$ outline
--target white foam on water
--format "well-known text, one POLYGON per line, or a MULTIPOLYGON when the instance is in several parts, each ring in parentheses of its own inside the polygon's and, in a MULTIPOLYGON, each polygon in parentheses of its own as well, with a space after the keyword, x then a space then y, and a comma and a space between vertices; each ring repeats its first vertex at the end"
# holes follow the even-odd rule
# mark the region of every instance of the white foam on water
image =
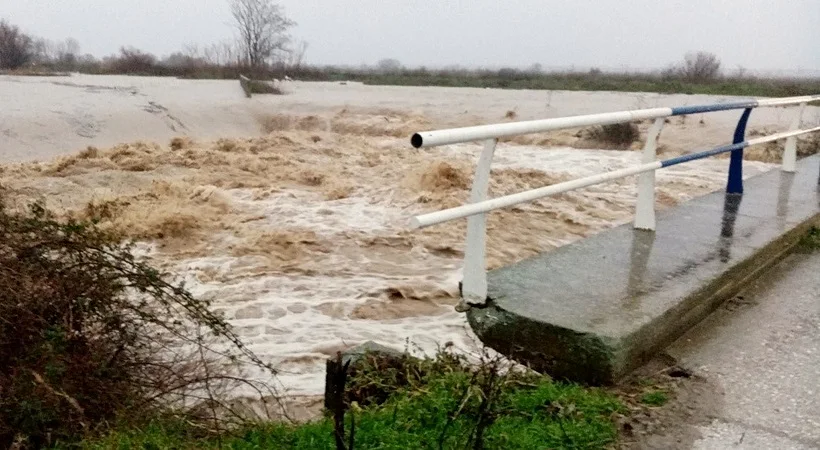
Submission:
MULTIPOLYGON (((477 342, 463 316, 448 307, 443 314, 381 319, 361 319, 350 316, 355 308, 380 297, 380 293, 398 285, 429 285, 453 292, 461 278, 460 261, 433 257, 415 249, 407 252, 388 270, 362 270, 345 255, 327 255, 340 270, 330 274, 275 274, 236 279, 228 282, 202 281, 195 274, 210 269, 220 275, 229 275, 239 269, 254 265, 247 257, 215 256, 186 260, 175 266, 174 273, 186 274, 186 285, 195 296, 212 300, 215 308, 226 316, 254 352, 280 370, 279 380, 290 394, 316 394, 323 391, 325 359, 339 349, 371 340, 400 349, 407 347, 429 354, 451 341, 457 349, 474 350, 477 342)), ((362 196, 328 202, 315 193, 295 190, 279 192, 261 200, 254 199, 250 190, 231 190, 233 199, 247 209, 257 212, 277 228, 297 227, 309 229, 331 236, 351 230, 376 234, 401 231, 408 214, 395 206, 375 203, 362 196)), ((533 169, 579 177, 639 164, 640 152, 529 147, 500 145, 492 167, 533 169)), ((677 192, 686 197, 687 192, 719 189, 725 182, 728 160, 711 159, 699 161, 658 172, 658 186, 674 184, 677 192)), ((600 198, 602 202, 634 203, 635 184, 633 179, 594 186, 574 195, 600 198)), ((478 156, 479 145, 456 145, 438 149, 445 154, 478 156)), ((760 163, 747 163, 745 175, 750 176, 772 166, 760 163)), ((381 256, 363 252, 358 263, 381 262, 381 256)), ((570 240, 555 239, 553 244, 560 245, 570 240)), ((612 226, 606 219, 600 219, 600 225, 612 226)), ((571 217, 578 212, 565 211, 571 217)))
POLYGON ((319 233, 332 233, 343 231, 377 232, 386 230, 403 219, 401 212, 387 205, 373 203, 364 197, 351 197, 344 199, 330 201, 326 200, 319 194, 307 191, 289 190, 273 194, 264 199, 254 199, 252 190, 229 190, 234 201, 267 217, 271 224, 279 228, 286 227, 307 228, 319 233))
MULTIPOLYGON (((250 349, 267 362, 271 362, 280 371, 279 380, 292 394, 317 394, 324 389, 324 361, 336 349, 371 340, 400 349, 412 342, 411 350, 416 349, 432 355, 438 346, 450 340, 462 348, 470 341, 463 316, 454 312, 432 317, 412 317, 399 319, 377 320, 354 319, 349 316, 353 308, 372 299, 374 294, 392 286, 389 280, 372 276, 351 276, 339 277, 278 275, 239 280, 232 283, 200 282, 195 275, 200 270, 214 268, 227 273, 238 258, 195 258, 180 264, 174 272, 186 274, 186 286, 195 297, 212 301, 215 310, 224 314, 250 349)), ((449 282, 457 284, 455 271, 449 282)))

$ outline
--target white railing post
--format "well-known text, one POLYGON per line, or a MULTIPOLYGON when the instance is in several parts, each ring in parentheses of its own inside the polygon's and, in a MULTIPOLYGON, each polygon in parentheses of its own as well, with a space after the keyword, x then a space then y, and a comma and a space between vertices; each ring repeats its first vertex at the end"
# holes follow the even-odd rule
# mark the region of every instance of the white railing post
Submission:
MULTIPOLYGON (((797 146, 797 138, 793 136, 786 139, 782 161, 782 171, 787 172, 795 172, 796 168, 797 146)), ((789 131, 794 131, 799 129, 801 123, 802 115, 807 104, 804 102, 800 104, 798 112, 791 124, 789 131)))
MULTIPOLYGON (((462 289, 462 299, 468 305, 482 305, 486 303, 487 293, 486 264, 486 213, 468 217, 462 289)), ((470 196, 470 203, 477 203, 487 199, 491 165, 498 139, 489 139, 484 142, 484 146, 478 162, 470 196)))
MULTIPOLYGON (((639 177, 638 184, 638 191, 634 229, 655 230, 656 225, 655 212, 655 171, 642 173, 639 177)), ((642 163, 650 163, 656 161, 657 142, 661 131, 665 122, 665 118, 657 118, 648 132, 641 160, 642 163)))

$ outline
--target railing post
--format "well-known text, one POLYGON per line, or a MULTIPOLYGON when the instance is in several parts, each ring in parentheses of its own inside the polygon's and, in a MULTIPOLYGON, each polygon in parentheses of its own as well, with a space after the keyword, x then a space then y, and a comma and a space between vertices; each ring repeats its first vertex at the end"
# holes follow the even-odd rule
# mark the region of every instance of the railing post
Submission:
MULTIPOLYGON (((786 140, 782 162, 782 171, 787 172, 795 172, 796 168, 797 148, 797 137, 788 137, 786 140)), ((800 104, 799 110, 792 122, 789 131, 799 130, 803 113, 807 104, 805 102, 800 104)))
MULTIPOLYGON (((486 213, 472 216, 468 218, 462 290, 463 305, 459 308, 485 304, 487 296, 486 261, 486 213)), ((488 191, 491 165, 497 143, 496 139, 484 140, 484 146, 478 162, 470 196, 470 203, 476 203, 486 200, 488 191)))
MULTIPOLYGON (((743 194, 743 188, 742 167, 743 159, 743 149, 731 151, 731 155, 727 187, 727 193, 732 194, 743 194)), ((738 122, 734 135, 733 144, 737 144, 743 142, 745 138, 746 127, 752 108, 746 108, 738 122)))
MULTIPOLYGON (((636 207, 636 214, 634 228, 646 230, 655 230, 656 225, 655 212, 655 171, 640 174, 638 182, 638 193, 636 207)), ((665 118, 657 118, 648 132, 647 137, 642 156, 641 163, 647 163, 654 162, 656 159, 657 141, 665 122, 665 118)))

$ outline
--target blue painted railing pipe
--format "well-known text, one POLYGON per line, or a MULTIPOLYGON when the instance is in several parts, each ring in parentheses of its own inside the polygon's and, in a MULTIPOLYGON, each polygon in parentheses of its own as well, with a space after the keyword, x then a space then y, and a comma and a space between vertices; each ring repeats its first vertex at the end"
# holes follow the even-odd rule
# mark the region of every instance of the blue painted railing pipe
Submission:
MULTIPOLYGON (((742 169, 743 161, 743 148, 732 151, 730 162, 727 186, 727 193, 734 194, 743 194, 743 173, 742 169)), ((736 127, 733 138, 733 143, 736 144, 744 142, 745 138, 746 129, 749 117, 752 110, 751 108, 746 108, 740 118, 736 127)))

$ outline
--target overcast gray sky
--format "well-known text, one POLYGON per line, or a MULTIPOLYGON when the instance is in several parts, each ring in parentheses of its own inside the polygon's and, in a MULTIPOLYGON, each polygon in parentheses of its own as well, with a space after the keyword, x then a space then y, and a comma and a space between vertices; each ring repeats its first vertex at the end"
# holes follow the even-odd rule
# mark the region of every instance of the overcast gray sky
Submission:
MULTIPOLYGON (((820 0, 347 0, 279 0, 289 17, 298 23, 291 34, 308 42, 307 61, 319 64, 371 64, 383 58, 394 57, 406 65, 527 66, 537 62, 547 67, 653 68, 667 66, 692 49, 716 52, 728 70, 743 66, 751 69, 820 71, 820 0)), ((230 38, 232 34, 227 0, 0 0, 0 15, 30 32, 51 39, 78 38, 83 51, 100 56, 112 53, 124 44, 162 55, 178 50, 186 43, 205 44, 230 38)))

